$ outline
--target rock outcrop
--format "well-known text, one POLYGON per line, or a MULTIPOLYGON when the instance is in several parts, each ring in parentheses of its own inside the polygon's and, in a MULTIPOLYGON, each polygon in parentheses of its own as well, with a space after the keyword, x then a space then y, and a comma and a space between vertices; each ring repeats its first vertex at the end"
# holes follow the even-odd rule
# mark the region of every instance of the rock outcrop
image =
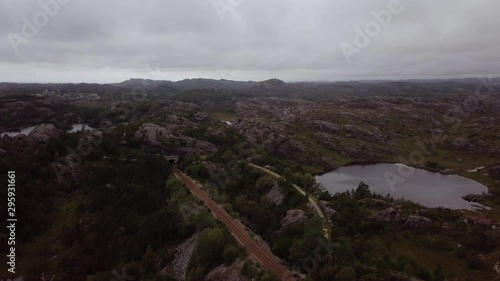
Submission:
POLYGON ((181 146, 178 150, 182 152, 191 153, 210 153, 217 152, 218 148, 213 144, 209 142, 198 140, 188 137, 184 136, 176 139, 180 140, 181 146))
POLYGON ((385 223, 394 222, 399 222, 401 219, 401 215, 400 211, 391 207, 381 212, 376 215, 369 218, 369 220, 371 220, 379 222, 387 222, 385 223))
POLYGON ((470 194, 463 196, 462 195, 462 200, 463 199, 469 202, 477 202, 479 203, 484 200, 492 197, 494 195, 487 193, 482 192, 484 193, 480 194, 470 194))
POLYGON ((304 211, 300 210, 288 210, 286 215, 281 221, 282 226, 279 232, 281 232, 293 226, 305 223, 307 221, 307 217, 304 211))
POLYGON ((470 150, 473 148, 472 144, 468 143, 467 139, 462 137, 458 138, 456 138, 452 143, 452 148, 455 150, 470 150))
POLYGON ((241 271, 243 264, 242 262, 237 262, 230 266, 222 265, 221 265, 215 268, 208 273, 205 278, 204 281, 218 281, 222 280, 233 281, 231 280, 238 281, 245 281, 249 280, 249 279, 241 274, 241 271))
POLYGON ((326 216, 332 221, 334 216, 335 217, 338 213, 338 211, 337 211, 331 207, 329 202, 325 201, 321 201, 319 202, 324 211, 326 216))
POLYGON ((175 250, 175 255, 174 259, 171 264, 162 270, 163 274, 169 273, 177 280, 181 281, 182 280, 186 280, 186 275, 189 262, 191 256, 195 248, 196 244, 196 237, 194 236, 187 240, 183 243, 177 246, 175 250))
MULTIPOLYGON (((179 151, 189 153, 189 152, 196 153, 210 153, 215 152, 218 150, 216 146, 208 142, 181 135, 182 136, 176 136, 171 129, 166 128, 152 123, 144 123, 135 134, 135 139, 149 146, 158 147, 176 147, 179 151)), ((187 119, 177 118, 176 116, 175 120, 184 120, 181 122, 186 122, 187 119)))
POLYGON ((41 124, 37 126, 29 133, 27 137, 27 141, 29 145, 34 146, 42 145, 47 143, 49 140, 54 139, 58 139, 62 133, 61 131, 57 129, 54 125, 50 124, 41 124))
POLYGON ((140 141, 146 143, 146 144, 155 146, 167 143, 174 138, 170 130, 155 124, 151 123, 143 124, 135 134, 135 138, 140 141))
POLYGON ((411 216, 406 220, 405 225, 405 227, 409 229, 416 230, 421 229, 425 229, 431 226, 432 224, 432 220, 426 217, 420 216, 411 216))
POLYGON ((218 166, 215 163, 211 162, 206 162, 206 161, 202 163, 204 167, 212 178, 222 178, 226 176, 227 174, 226 170, 225 169, 218 166))
POLYGON ((266 199, 276 204, 276 205, 280 205, 283 201, 285 197, 285 195, 282 189, 279 185, 280 184, 275 183, 275 184, 271 190, 265 195, 266 199))
POLYGON ((198 127, 197 123, 194 122, 186 118, 177 116, 178 115, 171 115, 166 121, 165 129, 166 127, 170 132, 179 131, 198 127))

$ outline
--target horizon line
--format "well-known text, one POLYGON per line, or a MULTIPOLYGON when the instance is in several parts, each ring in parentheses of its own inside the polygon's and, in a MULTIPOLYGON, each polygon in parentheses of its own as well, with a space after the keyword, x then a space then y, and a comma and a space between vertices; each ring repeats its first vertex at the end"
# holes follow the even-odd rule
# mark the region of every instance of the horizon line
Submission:
POLYGON ((380 82, 395 81, 406 82, 426 80, 437 81, 462 80, 487 78, 494 79, 500 79, 500 75, 488 76, 474 76, 469 76, 456 77, 444 78, 414 78, 392 79, 388 78, 386 79, 382 78, 368 79, 357 79, 323 80, 302 80, 286 81, 276 77, 258 81, 254 80, 234 80, 222 78, 219 79, 215 78, 205 78, 201 77, 193 78, 186 78, 179 80, 154 79, 142 78, 131 78, 115 82, 90 82, 86 81, 74 82, 47 82, 25 81, 0 81, 0 84, 60 84, 58 85, 67 84, 86 84, 107 85, 118 84, 133 80, 144 80, 162 82, 170 82, 175 83, 190 80, 201 80, 224 81, 232 82, 251 83, 260 83, 272 80, 279 80, 287 84, 302 83, 330 83, 353 82, 380 82))

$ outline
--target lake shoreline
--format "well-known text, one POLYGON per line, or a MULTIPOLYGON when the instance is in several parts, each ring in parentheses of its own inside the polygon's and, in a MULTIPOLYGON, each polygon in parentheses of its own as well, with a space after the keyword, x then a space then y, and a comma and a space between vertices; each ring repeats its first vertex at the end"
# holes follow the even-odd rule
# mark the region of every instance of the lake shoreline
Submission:
MULTIPOLYGON (((90 126, 89 125, 88 123, 84 123, 80 122, 81 123, 73 123, 70 125, 65 125, 61 129, 60 124, 56 127, 61 130, 65 131, 67 133, 75 133, 80 132, 84 130, 86 131, 89 130, 91 131, 96 129, 90 126)), ((7 130, 0 132, 0 137, 2 137, 6 136, 14 138, 19 135, 23 134, 27 136, 32 131, 38 126, 42 124, 36 124, 34 125, 26 126, 17 130, 13 131, 11 130, 7 130)))
MULTIPOLYGON (((400 164, 416 169, 420 169, 439 174, 444 175, 453 175, 463 177, 475 181, 479 182, 478 180, 470 177, 465 174, 459 174, 457 170, 454 172, 447 172, 450 168, 435 169, 424 165, 419 165, 407 164, 396 161, 384 160, 377 161, 375 160, 354 160, 347 163, 343 165, 329 171, 321 173, 315 173, 311 175, 316 176, 321 176, 335 171, 339 169, 344 167, 357 166, 365 166, 381 164, 400 164)), ((488 193, 490 189, 487 183, 481 182, 480 183, 488 187, 488 193)))
POLYGON ((358 183, 363 181, 369 185, 374 193, 383 194, 389 193, 397 197, 406 199, 420 204, 429 208, 444 207, 442 208, 475 210, 477 208, 462 198, 463 196, 471 194, 480 194, 489 192, 489 187, 473 179, 450 172, 447 173, 442 170, 430 168, 418 165, 411 166, 402 163, 387 161, 352 161, 344 165, 321 175, 316 175, 316 181, 322 184, 330 194, 333 194, 350 190, 355 189, 358 183), (403 177, 404 174, 398 165, 403 165, 407 167, 415 169, 409 176, 403 177), (395 176, 399 180, 391 182, 387 177, 388 173, 395 176), (436 197, 441 195, 441 199, 436 197))

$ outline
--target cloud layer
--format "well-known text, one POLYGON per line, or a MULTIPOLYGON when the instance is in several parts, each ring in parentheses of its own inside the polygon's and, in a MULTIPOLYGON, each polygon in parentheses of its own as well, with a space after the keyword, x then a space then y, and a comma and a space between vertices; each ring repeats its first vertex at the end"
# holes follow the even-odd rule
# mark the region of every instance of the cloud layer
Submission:
POLYGON ((349 0, 270 0, 266 1, 244 0, 152 0, 142 1, 120 0, 56 0, 26 1, 3 0, 0 6, 0 81, 79 82, 114 82, 136 77, 174 80, 199 77, 245 80, 261 80, 276 77, 289 81, 368 79, 437 78, 494 75, 499 75, 500 53, 499 4, 494 0, 445 0, 441 1, 421 0, 400 0, 401 13, 393 14, 389 23, 381 28, 374 37, 369 36, 369 44, 350 57, 350 64, 339 45, 344 43, 355 47, 356 27, 364 31, 368 23, 376 21, 372 14, 385 10, 398 0, 353 1, 349 0), (37 29, 31 39, 25 36, 27 21, 37 29), (161 69, 159 73, 149 74, 146 68, 161 69))

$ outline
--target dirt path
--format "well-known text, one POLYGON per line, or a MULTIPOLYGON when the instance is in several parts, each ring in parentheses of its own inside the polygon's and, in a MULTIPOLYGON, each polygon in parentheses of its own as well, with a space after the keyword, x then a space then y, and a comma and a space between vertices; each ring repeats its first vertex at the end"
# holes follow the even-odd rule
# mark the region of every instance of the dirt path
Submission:
POLYGON ((179 177, 196 197, 202 200, 205 204, 218 219, 226 225, 226 226, 233 234, 240 243, 245 246, 252 256, 266 268, 277 274, 275 275, 282 280, 288 281, 295 280, 292 273, 283 265, 280 262, 270 251, 259 245, 252 239, 241 223, 235 220, 221 207, 215 202, 190 178, 175 167, 173 169, 174 174, 179 177))
MULTIPOLYGON (((309 194, 302 188, 294 184, 293 183, 293 187, 300 193, 304 196, 307 196, 309 201, 313 206, 315 209, 318 216, 325 220, 326 223, 325 215, 319 204, 319 200, 315 197, 313 195, 309 194)), ((282 176, 270 170, 260 166, 249 163, 247 163, 247 164, 268 174, 276 178, 281 178, 282 176)), ((325 226, 323 230, 325 233, 325 238, 330 239, 331 237, 331 230, 329 227, 325 226)))

